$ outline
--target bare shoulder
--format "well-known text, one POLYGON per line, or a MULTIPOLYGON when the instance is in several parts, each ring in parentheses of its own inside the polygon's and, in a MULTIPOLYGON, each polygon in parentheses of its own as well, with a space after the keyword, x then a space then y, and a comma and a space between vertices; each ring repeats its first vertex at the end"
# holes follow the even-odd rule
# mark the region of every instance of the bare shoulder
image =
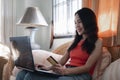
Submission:
POLYGON ((102 44, 103 40, 100 38, 98 38, 95 44, 101 46, 102 46, 102 44))

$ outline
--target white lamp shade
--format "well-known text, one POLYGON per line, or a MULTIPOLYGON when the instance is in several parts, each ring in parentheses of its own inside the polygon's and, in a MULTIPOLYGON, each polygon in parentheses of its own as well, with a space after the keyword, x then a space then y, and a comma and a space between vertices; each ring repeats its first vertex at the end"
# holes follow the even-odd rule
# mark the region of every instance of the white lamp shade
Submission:
POLYGON ((48 25, 40 11, 38 7, 28 7, 26 10, 26 11, 23 17, 18 21, 17 25, 21 25, 34 27, 43 26, 48 26, 48 25))

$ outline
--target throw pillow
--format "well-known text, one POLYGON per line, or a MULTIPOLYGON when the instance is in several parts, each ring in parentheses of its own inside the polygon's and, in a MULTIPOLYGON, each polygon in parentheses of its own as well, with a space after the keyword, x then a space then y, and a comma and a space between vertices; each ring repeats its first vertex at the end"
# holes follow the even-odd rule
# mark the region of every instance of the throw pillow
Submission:
POLYGON ((108 66, 103 74, 103 76, 101 80, 120 80, 120 59, 117 60, 113 62, 108 66))
POLYGON ((58 62, 62 56, 63 55, 56 54, 52 52, 43 50, 33 50, 33 56, 35 65, 36 64, 45 64, 46 66, 50 66, 52 64, 50 63, 46 60, 49 56, 51 56, 57 60, 58 62))
POLYGON ((93 80, 101 80, 103 74, 105 70, 111 62, 111 55, 109 51, 108 51, 106 47, 103 47, 103 50, 102 55, 98 61, 95 68, 93 76, 93 80))

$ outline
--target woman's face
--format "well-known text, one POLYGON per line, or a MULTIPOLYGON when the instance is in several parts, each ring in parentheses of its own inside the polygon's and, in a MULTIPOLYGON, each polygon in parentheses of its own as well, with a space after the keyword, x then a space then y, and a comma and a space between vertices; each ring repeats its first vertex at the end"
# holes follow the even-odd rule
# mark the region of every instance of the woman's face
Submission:
POLYGON ((77 13, 75 16, 75 27, 79 35, 82 35, 85 31, 81 20, 78 15, 77 13))

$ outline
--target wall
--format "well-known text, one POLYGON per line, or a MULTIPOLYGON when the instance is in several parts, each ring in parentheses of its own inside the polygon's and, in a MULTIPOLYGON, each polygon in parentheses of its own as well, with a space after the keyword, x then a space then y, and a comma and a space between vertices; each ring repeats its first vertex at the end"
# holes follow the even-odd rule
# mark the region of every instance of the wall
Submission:
MULTIPOLYGON (((70 38, 64 39, 55 39, 53 45, 51 49, 49 49, 50 41, 50 26, 49 26, 52 20, 52 0, 17 0, 16 3, 16 23, 24 13, 26 8, 30 6, 35 6, 39 7, 39 8, 41 12, 45 18, 48 24, 48 26, 46 27, 38 27, 38 29, 35 35, 35 39, 36 43, 38 43, 41 47, 41 49, 47 50, 49 51, 68 41, 72 39, 73 38, 69 39, 70 38)), ((17 25, 16 36, 21 36, 26 34, 26 32, 25 27, 17 25)))

